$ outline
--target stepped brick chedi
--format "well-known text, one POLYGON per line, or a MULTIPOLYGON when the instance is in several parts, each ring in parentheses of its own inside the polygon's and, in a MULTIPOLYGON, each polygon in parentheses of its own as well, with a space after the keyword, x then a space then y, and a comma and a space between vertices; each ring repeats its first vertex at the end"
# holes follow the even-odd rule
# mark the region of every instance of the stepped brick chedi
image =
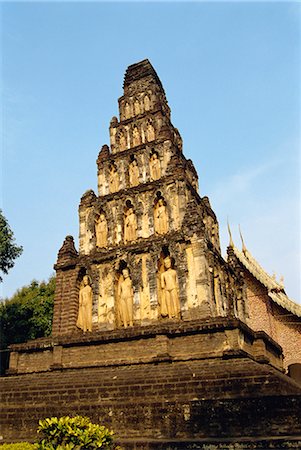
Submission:
POLYGON ((243 291, 240 276, 227 266, 220 253, 218 223, 207 197, 201 198, 198 191, 198 177, 192 161, 185 158, 182 151, 182 140, 178 131, 171 123, 170 111, 162 84, 150 63, 146 60, 127 68, 124 81, 124 94, 119 100, 119 120, 113 116, 110 125, 110 147, 104 144, 97 158, 98 196, 91 189, 82 196, 79 209, 80 234, 78 255, 73 247, 71 238, 67 238, 60 252, 56 267, 58 287, 56 297, 53 328, 54 335, 69 333, 78 327, 76 315, 89 308, 84 306, 78 310, 78 291, 83 282, 84 275, 88 275, 92 301, 92 317, 92 330, 104 330, 139 325, 144 325, 166 320, 185 320, 208 317, 234 315, 244 320, 243 291), (74 290, 74 297, 70 298, 70 288, 74 290), (67 291, 68 299, 63 298, 67 291))
MULTIPOLYGON (((272 287, 264 299, 266 303, 274 298, 294 314, 294 328, 289 330, 290 338, 299 328, 299 308, 292 308, 283 291, 276 293, 274 287, 246 252, 242 255, 233 245, 229 245, 227 262, 221 255, 218 222, 207 197, 200 196, 197 174, 192 162, 183 155, 181 135, 171 122, 170 111, 162 84, 148 59, 128 67, 125 75, 123 96, 119 100, 119 118, 113 117, 109 126, 110 146, 103 145, 97 159, 98 193, 89 190, 82 196, 79 207, 79 247, 77 252, 72 236, 67 236, 58 254, 52 336, 10 346, 9 368, 0 381, 2 395, 1 432, 4 441, 34 440, 39 419, 54 416, 81 414, 114 429, 124 450, 153 449, 177 449, 301 448, 300 403, 301 385, 284 372, 282 347, 266 333, 268 318, 262 321, 266 331, 256 328, 256 308, 250 294, 256 282, 265 284, 256 288, 256 305, 261 305, 261 292, 266 292, 266 285, 272 287), (252 283, 246 278, 251 270, 252 283)), ((287 364, 296 363, 291 357, 290 342, 287 342, 287 364)))

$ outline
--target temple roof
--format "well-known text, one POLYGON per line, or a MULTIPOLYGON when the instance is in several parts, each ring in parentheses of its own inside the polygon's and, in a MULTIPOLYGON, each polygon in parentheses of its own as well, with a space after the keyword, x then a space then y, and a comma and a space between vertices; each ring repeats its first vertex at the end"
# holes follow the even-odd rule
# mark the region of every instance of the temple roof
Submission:
POLYGON ((255 278, 264 286, 267 288, 268 294, 272 301, 293 314, 301 318, 301 305, 300 305, 288 297, 284 290, 284 286, 276 281, 273 277, 267 274, 267 273, 247 249, 243 241, 243 246, 242 250, 237 249, 234 244, 233 245, 232 236, 230 240, 230 245, 236 257, 240 262, 248 271, 255 278))

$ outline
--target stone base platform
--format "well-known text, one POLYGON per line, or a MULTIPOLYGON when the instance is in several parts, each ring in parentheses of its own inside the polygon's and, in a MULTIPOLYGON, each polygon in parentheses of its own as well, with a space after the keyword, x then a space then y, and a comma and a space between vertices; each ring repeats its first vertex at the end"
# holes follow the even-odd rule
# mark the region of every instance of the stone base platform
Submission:
POLYGON ((136 327, 116 331, 82 334, 32 341, 25 344, 12 346, 11 364, 7 376, 0 378, 1 395, 1 434, 5 442, 35 439, 38 420, 46 417, 77 414, 89 416, 94 422, 100 422, 113 429, 124 449, 214 449, 225 448, 232 442, 255 446, 242 448, 289 448, 261 446, 263 442, 295 445, 301 437, 301 387, 283 373, 281 348, 264 333, 255 333, 240 321, 233 319, 218 318, 185 322, 168 321, 154 326, 136 327))

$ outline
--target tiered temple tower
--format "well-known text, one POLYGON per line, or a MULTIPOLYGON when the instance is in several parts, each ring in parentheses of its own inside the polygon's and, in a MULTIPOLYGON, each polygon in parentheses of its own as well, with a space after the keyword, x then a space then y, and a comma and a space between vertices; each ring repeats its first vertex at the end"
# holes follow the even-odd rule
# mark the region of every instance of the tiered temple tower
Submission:
POLYGON ((301 387, 283 372, 282 348, 264 332, 252 330, 248 325, 242 261, 250 271, 250 258, 246 262, 231 245, 228 251, 228 263, 220 254, 218 224, 207 197, 201 197, 198 191, 198 178, 192 162, 183 156, 181 136, 170 120, 170 112, 161 82, 148 59, 127 68, 124 83, 124 94, 119 100, 119 119, 113 118, 110 125, 110 147, 104 144, 97 159, 98 195, 88 190, 82 197, 79 208, 80 235, 78 253, 72 236, 67 236, 59 253, 55 268, 57 273, 52 336, 10 346, 9 369, 0 381, 1 403, 0 425, 3 442, 35 440, 39 418, 80 414, 115 430, 122 448, 129 450, 232 449, 301 448, 301 387))
POLYGON ((162 84, 148 59, 128 67, 124 80, 124 94, 119 100, 119 120, 113 116, 110 125, 110 147, 104 144, 97 158, 98 196, 91 189, 82 196, 79 208, 80 234, 78 256, 69 236, 60 251, 57 266, 57 288, 53 332, 57 335, 71 332, 76 329, 78 310, 78 292, 84 276, 88 274, 93 295, 93 330, 107 329, 148 324, 164 320, 185 320, 208 317, 236 315, 244 320, 243 292, 239 278, 226 264, 220 253, 218 222, 207 197, 201 198, 198 191, 198 176, 191 160, 187 160, 183 154, 181 136, 170 120, 170 111, 162 84), (167 257, 171 266, 167 276, 175 286, 170 290, 164 284, 167 257), (121 292, 124 279, 123 269, 127 269, 129 292, 123 296, 121 292), (74 293, 73 299, 64 300, 64 291, 70 293, 70 287, 74 293), (122 296, 132 297, 126 306, 122 296), (69 260, 65 255, 69 249, 69 260))

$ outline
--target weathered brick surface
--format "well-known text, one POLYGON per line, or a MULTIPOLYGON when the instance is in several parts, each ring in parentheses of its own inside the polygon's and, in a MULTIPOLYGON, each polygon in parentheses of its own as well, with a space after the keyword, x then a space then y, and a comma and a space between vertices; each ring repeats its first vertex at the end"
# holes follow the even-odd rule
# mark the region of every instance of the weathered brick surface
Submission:
MULTIPOLYGON (((33 439, 39 418, 68 414, 88 415, 92 420, 103 422, 117 431, 121 439, 131 439, 125 443, 125 448, 135 448, 135 439, 148 441, 156 438, 164 442, 171 439, 188 441, 192 438, 246 436, 238 425, 242 415, 250 418, 255 412, 257 400, 263 402, 258 414, 265 422, 264 433, 282 434, 280 424, 279 407, 270 418, 267 411, 276 393, 284 401, 292 400, 283 407, 283 412, 294 425, 290 427, 292 436, 298 434, 298 422, 294 420, 301 390, 291 379, 267 362, 272 356, 280 361, 281 349, 263 333, 254 333, 238 320, 210 319, 194 321, 162 323, 154 326, 107 332, 65 336, 49 339, 42 339, 13 347, 19 353, 19 370, 23 369, 22 357, 46 358, 50 348, 55 342, 57 367, 67 362, 64 352, 77 368, 54 369, 43 372, 43 367, 34 367, 37 372, 2 378, 0 383, 2 394, 1 427, 4 440, 33 439), (97 367, 78 367, 78 365, 92 365, 93 360, 97 367), (245 352, 249 346, 255 354, 245 352), (226 415, 230 399, 233 404, 226 415), (96 360, 92 355, 101 352, 96 360)), ((248 431, 253 436, 262 435, 263 431, 258 421, 252 429, 250 420, 248 431)), ((157 444, 148 442, 144 448, 156 448, 157 444)))
POLYGON ((76 320, 78 312, 78 281, 79 269, 71 266, 66 269, 61 269, 57 268, 56 281, 56 288, 54 306, 53 327, 52 332, 53 336, 61 334, 67 334, 76 331, 76 320))
POLYGON ((295 449, 299 450, 301 447, 301 442, 298 438, 294 439, 283 438, 269 439, 269 440, 250 438, 252 439, 245 439, 229 438, 223 441, 216 439, 200 439, 182 440, 178 439, 166 440, 135 440, 134 442, 128 439, 121 441, 121 444, 126 446, 126 450, 234 450, 243 450, 254 449, 259 450, 278 449, 295 449))
POLYGON ((85 334, 81 333, 33 341, 23 344, 11 345, 12 352, 9 373, 17 373, 46 371, 54 367, 69 368, 110 365, 149 363, 157 359, 167 358, 174 361, 179 360, 203 359, 223 356, 229 351, 243 352, 255 359, 268 361, 277 368, 282 369, 282 361, 281 348, 264 333, 255 333, 243 323, 236 319, 218 318, 220 319, 200 320, 183 322, 175 321, 163 322, 157 325, 128 328, 127 330, 118 330, 99 332, 85 334))
POLYGON ((88 415, 92 420, 101 421, 116 430, 121 438, 184 438, 213 436, 218 437, 224 436, 263 435, 263 423, 259 421, 259 417, 265 420, 264 429, 268 436, 271 432, 276 435, 285 434, 286 430, 280 427, 284 414, 287 418, 285 423, 290 423, 290 435, 301 433, 299 420, 294 421, 298 411, 301 390, 289 378, 270 366, 257 363, 247 358, 214 359, 208 360, 181 362, 163 362, 100 368, 55 370, 51 372, 30 374, 1 378, 1 428, 4 439, 34 439, 38 419, 45 417, 69 414, 77 414, 88 415), (237 426, 242 416, 245 420, 246 432, 237 426), (274 405, 273 414, 269 408, 270 404, 274 405), (276 391, 279 399, 273 399, 276 391))
POLYGON ((290 364, 301 363, 301 320, 286 310, 275 304, 269 296, 265 287, 250 274, 246 271, 245 276, 247 291, 247 302, 249 314, 249 319, 248 323, 251 328, 255 330, 263 330, 277 342, 282 346, 284 358, 284 367, 287 368, 290 364))

